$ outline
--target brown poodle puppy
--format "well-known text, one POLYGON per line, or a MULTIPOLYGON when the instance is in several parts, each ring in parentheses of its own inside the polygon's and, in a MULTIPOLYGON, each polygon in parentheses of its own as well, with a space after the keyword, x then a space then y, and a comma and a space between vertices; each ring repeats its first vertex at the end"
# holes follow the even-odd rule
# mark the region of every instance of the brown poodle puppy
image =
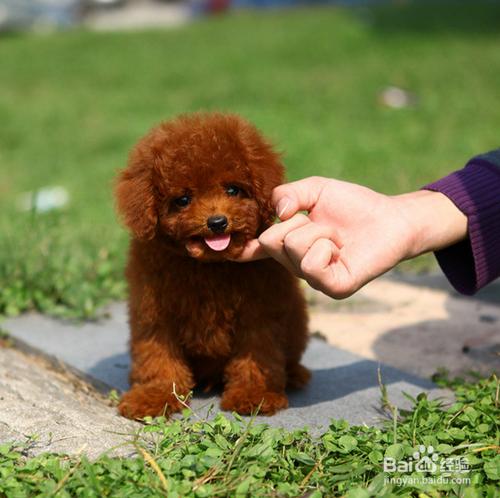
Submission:
POLYGON ((246 242, 258 235, 273 223, 274 211, 270 201, 273 188, 283 182, 283 169, 279 157, 254 127, 237 116, 217 113, 201 113, 183 116, 154 128, 133 148, 127 168, 120 173, 116 189, 118 209, 132 234, 127 270, 130 291, 129 310, 130 315, 132 368, 130 376, 131 388, 121 399, 119 410, 125 416, 135 418, 179 411, 182 407, 177 395, 187 395, 197 384, 207 388, 223 383, 224 389, 221 404, 223 409, 248 414, 260 407, 260 413, 272 414, 288 405, 285 387, 302 387, 311 375, 299 362, 307 341, 307 318, 304 299, 296 279, 273 259, 240 264, 229 260, 240 254, 246 242))

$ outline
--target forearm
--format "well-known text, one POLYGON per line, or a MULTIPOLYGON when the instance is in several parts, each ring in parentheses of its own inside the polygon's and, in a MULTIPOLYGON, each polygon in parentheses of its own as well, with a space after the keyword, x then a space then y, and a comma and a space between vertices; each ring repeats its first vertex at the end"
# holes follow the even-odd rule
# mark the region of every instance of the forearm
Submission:
POLYGON ((455 205, 468 217, 468 237, 463 241, 440 250, 435 253, 440 266, 453 286, 460 292, 464 294, 473 294, 500 275, 500 149, 482 155, 472 158, 465 168, 455 172, 438 181, 426 186, 425 189, 442 193, 452 200, 455 205))
POLYGON ((410 259, 427 252, 437 251, 457 243, 467 237, 467 216, 446 196, 438 192, 423 190, 393 197, 396 204, 396 209, 399 209, 407 224, 407 230, 402 242, 404 248, 403 259, 410 259))
POLYGON ((500 149, 471 159, 466 167, 451 174, 427 186, 422 191, 396 197, 410 229, 405 238, 405 258, 410 258, 429 251, 434 251, 441 268, 457 291, 468 295, 473 294, 500 275, 500 149))

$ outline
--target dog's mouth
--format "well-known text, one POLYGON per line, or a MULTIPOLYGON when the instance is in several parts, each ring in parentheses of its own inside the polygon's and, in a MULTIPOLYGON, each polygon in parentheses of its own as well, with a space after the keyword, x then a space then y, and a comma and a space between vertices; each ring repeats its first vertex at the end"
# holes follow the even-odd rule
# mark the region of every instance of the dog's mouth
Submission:
POLYGON ((231 241, 231 234, 227 233, 224 234, 216 235, 209 237, 204 237, 203 239, 206 245, 211 249, 218 252, 225 250, 229 245, 231 241))
POLYGON ((193 236, 188 239, 185 246, 190 256, 197 258, 204 256, 209 256, 210 252, 215 257, 217 253, 221 256, 227 255, 224 251, 232 249, 231 242, 236 242, 239 238, 237 233, 223 233, 225 234, 203 235, 193 236), (207 255, 207 248, 209 252, 207 255))

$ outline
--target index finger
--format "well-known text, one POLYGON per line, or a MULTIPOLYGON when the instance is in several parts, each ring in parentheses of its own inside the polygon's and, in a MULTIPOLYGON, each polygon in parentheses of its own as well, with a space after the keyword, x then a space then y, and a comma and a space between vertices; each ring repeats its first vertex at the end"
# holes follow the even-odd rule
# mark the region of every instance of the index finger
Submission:
POLYGON ((309 177, 301 180, 278 186, 273 190, 272 197, 272 202, 275 207, 278 218, 283 221, 290 218, 300 210, 310 211, 317 202, 324 185, 327 181, 327 178, 317 177, 309 177))

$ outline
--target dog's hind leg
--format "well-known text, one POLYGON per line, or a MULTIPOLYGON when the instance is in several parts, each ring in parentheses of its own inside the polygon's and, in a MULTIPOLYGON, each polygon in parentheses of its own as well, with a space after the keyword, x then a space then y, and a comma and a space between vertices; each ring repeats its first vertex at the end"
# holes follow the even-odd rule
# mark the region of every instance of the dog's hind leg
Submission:
POLYGON ((292 364, 287 364, 286 370, 286 374, 287 378, 286 385, 287 388, 295 389, 299 389, 305 386, 309 381, 311 377, 311 372, 305 367, 299 363, 294 363, 292 364))

